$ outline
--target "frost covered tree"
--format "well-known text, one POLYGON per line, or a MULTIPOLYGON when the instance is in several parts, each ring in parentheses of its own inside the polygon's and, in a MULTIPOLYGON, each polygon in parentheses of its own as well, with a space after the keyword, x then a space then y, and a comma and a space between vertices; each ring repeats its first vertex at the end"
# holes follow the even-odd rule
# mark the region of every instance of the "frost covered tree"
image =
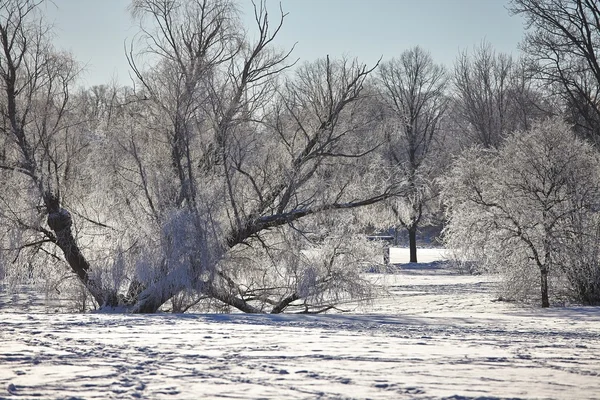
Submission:
POLYGON ((557 300, 565 293, 578 301, 594 304, 598 301, 598 275, 600 267, 596 252, 600 191, 599 180, 600 166, 597 153, 591 145, 576 138, 570 127, 561 121, 552 119, 534 125, 530 131, 513 133, 497 150, 474 148, 467 151, 458 159, 443 183, 443 194, 447 205, 448 223, 444 233, 448 248, 457 249, 460 259, 477 262, 482 269, 501 273, 505 278, 509 296, 524 298, 537 291, 542 307, 549 307, 552 296, 557 300))
POLYGON ((68 90, 75 77, 76 65, 68 56, 53 51, 36 8, 40 2, 18 0, 3 3, 0 31, 4 52, 0 63, 3 86, 4 145, 0 165, 3 176, 0 208, 1 222, 7 233, 3 237, 3 259, 15 259, 11 272, 50 256, 56 266, 67 264, 98 306, 132 312, 155 312, 169 301, 173 311, 184 311, 197 303, 218 310, 237 309, 244 312, 325 311, 345 301, 371 298, 373 287, 360 273, 372 263, 376 246, 361 235, 357 208, 379 202, 396 193, 393 175, 381 164, 372 135, 380 128, 363 89, 372 70, 356 61, 323 59, 297 67, 291 75, 289 53, 276 50, 272 44, 286 16, 282 13, 273 27, 263 2, 254 6, 257 33, 253 37, 242 29, 235 3, 227 0, 136 0, 131 3, 132 16, 140 23, 140 32, 127 51, 136 86, 130 90, 101 85, 73 96, 68 90))
MULTIPOLYGON (((67 205, 76 200, 78 192, 71 190, 78 182, 76 166, 87 154, 89 138, 77 135, 74 127, 77 123, 71 117, 72 104, 70 100, 71 88, 80 68, 69 54, 55 50, 49 40, 49 29, 43 24, 39 10, 40 1, 14 0, 0 2, 0 78, 2 94, 0 101, 2 125, 0 164, 0 222, 3 227, 2 237, 3 248, 8 250, 12 262, 22 261, 32 274, 35 265, 50 263, 61 256, 99 304, 113 304, 115 299, 108 297, 89 275, 90 264, 84 256, 73 229, 73 219, 67 205)), ((10 257, 4 253, 4 261, 10 257)))
POLYGON ((337 300, 362 296, 367 283, 356 275, 363 264, 357 260, 350 264, 352 235, 346 235, 347 242, 336 240, 314 221, 326 218, 316 215, 372 204, 389 196, 389 185, 384 176, 372 179, 369 185, 360 184, 375 175, 373 166, 365 160, 376 145, 369 141, 368 131, 376 129, 362 96, 363 86, 371 70, 354 61, 325 59, 299 67, 293 77, 284 77, 289 53, 274 50, 271 43, 281 28, 285 14, 272 30, 263 2, 254 7, 258 36, 249 42, 240 31, 234 4, 228 1, 167 2, 150 0, 134 2, 131 9, 142 25, 139 51, 130 50, 129 58, 139 89, 137 95, 143 105, 139 122, 143 129, 133 133, 122 166, 141 189, 140 205, 149 225, 159 230, 140 239, 146 249, 165 248, 145 261, 144 275, 136 276, 135 289, 126 296, 135 311, 152 311, 181 292, 191 292, 245 312, 279 312, 301 304, 304 310, 320 311, 333 306, 337 300), (150 59, 139 58, 138 54, 153 55, 150 59))
POLYGON ((583 135, 597 142, 600 134, 600 110, 598 106, 600 99, 600 5, 597 1, 585 0, 513 0, 511 9, 516 14, 522 15, 525 19, 528 32, 523 47, 526 53, 538 63, 540 76, 545 85, 550 88, 563 99, 569 119, 583 135))
POLYGON ((441 65, 435 64, 429 53, 418 47, 406 51, 398 58, 382 63, 379 70, 379 87, 384 108, 383 112, 386 126, 385 137, 382 151, 385 161, 405 183, 402 196, 391 198, 381 205, 392 213, 391 218, 385 218, 384 224, 397 220, 400 226, 395 226, 396 230, 401 227, 407 230, 409 235, 410 262, 417 262, 416 234, 419 226, 427 215, 428 209, 435 195, 433 180, 437 172, 434 153, 440 150, 441 124, 448 104, 447 87, 448 80, 446 71, 441 65))

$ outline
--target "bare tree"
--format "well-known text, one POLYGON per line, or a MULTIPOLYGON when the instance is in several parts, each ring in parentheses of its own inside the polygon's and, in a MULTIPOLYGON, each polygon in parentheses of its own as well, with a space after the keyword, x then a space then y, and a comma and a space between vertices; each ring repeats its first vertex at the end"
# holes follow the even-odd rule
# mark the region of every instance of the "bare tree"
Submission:
POLYGON ((388 126, 385 137, 384 153, 387 161, 406 182, 404 195, 387 201, 394 217, 409 232, 410 262, 417 262, 416 236, 418 227, 426 213, 426 209, 434 195, 434 191, 431 187, 435 169, 432 154, 441 134, 441 122, 448 104, 447 89, 447 73, 443 67, 434 63, 430 55, 418 46, 406 51, 397 59, 393 59, 382 64, 379 71, 380 88, 388 126))
POLYGON ((471 53, 465 52, 460 54, 455 64, 454 71, 455 103, 453 107, 455 119, 462 130, 471 136, 471 142, 481 144, 486 147, 495 147, 500 144, 504 136, 518 129, 528 129, 539 116, 545 114, 542 110, 533 82, 531 68, 527 63, 514 61, 511 57, 505 54, 497 54, 489 43, 484 42, 471 53))
POLYGON ((565 103, 569 120, 575 124, 579 132, 597 142, 600 135, 600 110, 598 106, 600 98, 600 67, 598 50, 600 46, 600 6, 597 1, 589 0, 512 0, 512 11, 525 17, 528 34, 522 48, 539 64, 541 78, 547 86, 554 89, 556 94, 560 95, 565 103))

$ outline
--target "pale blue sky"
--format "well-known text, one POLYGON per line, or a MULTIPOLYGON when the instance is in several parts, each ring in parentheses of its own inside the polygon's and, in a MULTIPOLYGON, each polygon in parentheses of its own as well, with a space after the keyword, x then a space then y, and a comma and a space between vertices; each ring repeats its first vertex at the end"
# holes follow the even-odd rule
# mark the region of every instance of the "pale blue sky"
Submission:
MULTIPOLYGON (((412 46, 419 45, 430 52, 436 61, 451 67, 460 50, 470 49, 484 39, 490 42, 496 50, 518 55, 517 46, 523 36, 522 20, 505 10, 510 0, 281 0, 283 10, 289 13, 276 45, 287 49, 298 41, 294 56, 308 62, 328 54, 332 57, 346 55, 373 64, 382 56, 386 59, 396 56, 412 46)), ((51 5, 46 6, 47 18, 55 24, 56 44, 61 48, 72 51, 79 61, 87 65, 82 84, 89 85, 106 83, 113 78, 124 84, 129 83, 127 62, 124 55, 123 42, 133 37, 137 31, 126 10, 129 0, 53 0, 59 9, 51 5)), ((247 12, 243 22, 251 25, 253 16, 250 0, 240 0, 242 11, 247 12)), ((279 1, 268 0, 273 20, 278 14, 279 1)))

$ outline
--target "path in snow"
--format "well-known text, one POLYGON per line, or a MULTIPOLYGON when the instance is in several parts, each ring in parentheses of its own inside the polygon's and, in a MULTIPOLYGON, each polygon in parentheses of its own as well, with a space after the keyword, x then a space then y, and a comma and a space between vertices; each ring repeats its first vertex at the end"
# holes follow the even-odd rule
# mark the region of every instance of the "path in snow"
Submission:
POLYGON ((87 399, 121 398, 174 399, 221 398, 247 399, 268 398, 302 399, 323 398, 430 399, 434 398, 463 399, 527 398, 600 399, 600 308, 530 309, 493 301, 492 278, 480 276, 461 276, 444 269, 406 265, 398 274, 378 278, 390 288, 390 293, 373 304, 370 314, 318 315, 164 315, 146 316, 90 314, 82 315, 7 312, 6 307, 0 310, 0 398, 87 399))

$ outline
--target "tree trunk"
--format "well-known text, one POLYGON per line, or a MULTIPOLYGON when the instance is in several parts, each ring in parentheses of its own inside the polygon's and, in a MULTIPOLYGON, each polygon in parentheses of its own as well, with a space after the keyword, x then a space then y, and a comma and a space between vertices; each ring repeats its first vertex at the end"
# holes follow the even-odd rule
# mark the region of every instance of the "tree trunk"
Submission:
POLYGON ((385 244, 384 251, 384 255, 383 257, 385 267, 390 265, 390 247, 389 242, 385 244))
POLYGON ((408 228, 409 236, 410 261, 412 263, 417 263, 417 254, 416 235, 417 227, 418 226, 414 225, 408 228))
POLYGON ((293 293, 293 294, 289 296, 284 299, 273 308, 271 312, 273 314, 278 314, 282 312, 293 302, 299 299, 300 299, 300 297, 297 293, 293 293))
POLYGON ((542 268, 540 272, 541 272, 541 289, 542 307, 547 309, 550 305, 549 306, 548 284, 548 272, 547 268, 542 268))
POLYGON ((47 192, 44 196, 48 212, 47 223, 54 233, 56 237, 56 243, 63 252, 66 260, 70 267, 75 272, 82 283, 90 292, 100 307, 117 305, 116 293, 104 293, 102 289, 90 278, 88 274, 90 266, 88 262, 81 252, 72 233, 72 219, 70 214, 67 210, 60 208, 58 199, 47 192))
POLYGON ((150 294, 145 297, 141 299, 139 299, 131 309, 130 312, 134 314, 151 314, 156 313, 165 302, 168 301, 168 296, 162 296, 154 294, 150 294))

